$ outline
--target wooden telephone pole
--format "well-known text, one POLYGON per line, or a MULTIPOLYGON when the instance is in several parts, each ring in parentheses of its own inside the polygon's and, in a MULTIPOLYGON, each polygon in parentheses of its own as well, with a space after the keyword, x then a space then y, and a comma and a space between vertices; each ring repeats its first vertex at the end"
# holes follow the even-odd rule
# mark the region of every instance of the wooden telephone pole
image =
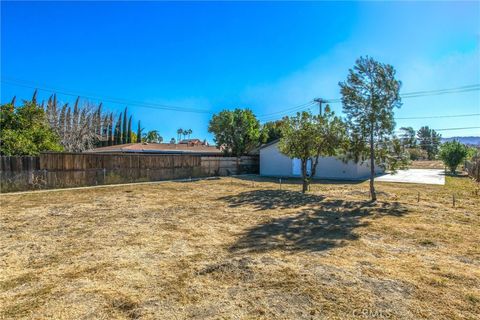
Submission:
POLYGON ((319 104, 319 114, 321 117, 322 113, 322 104, 325 103, 329 102, 321 98, 317 98, 313 100, 319 104))

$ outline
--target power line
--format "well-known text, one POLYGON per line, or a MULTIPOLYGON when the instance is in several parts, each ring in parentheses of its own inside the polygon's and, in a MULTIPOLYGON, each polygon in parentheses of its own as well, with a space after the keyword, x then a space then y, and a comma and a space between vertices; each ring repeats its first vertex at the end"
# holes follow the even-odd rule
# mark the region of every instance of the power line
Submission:
POLYGON ((296 110, 299 109, 304 109, 314 104, 314 101, 309 101, 309 102, 295 106, 283 109, 281 111, 275 112, 270 113, 266 114, 259 115, 258 118, 263 118, 268 116, 268 117, 272 115, 279 114, 287 112, 291 112, 296 110))
POLYGON ((147 103, 139 101, 118 98, 102 97, 97 96, 88 94, 82 94, 71 92, 67 90, 60 89, 60 90, 46 86, 41 86, 25 84, 22 80, 14 80, 2 79, 1 82, 6 83, 12 84, 17 86, 29 88, 47 92, 53 92, 64 95, 76 97, 80 96, 84 98, 100 101, 115 103, 140 107, 154 109, 166 110, 183 112, 200 113, 205 113, 212 114, 212 112, 208 110, 174 106, 167 105, 155 103, 147 103))
POLYGON ((434 129, 432 130, 439 131, 451 131, 456 130, 473 129, 480 129, 480 126, 476 126, 478 127, 466 127, 452 128, 448 128, 434 129))
POLYGON ((398 120, 402 120, 419 119, 426 119, 445 118, 450 118, 465 117, 476 116, 480 116, 480 113, 474 113, 472 114, 466 114, 448 115, 430 116, 411 117, 399 117, 394 119, 398 120))
MULTIPOLYGON (((480 91, 480 84, 472 84, 458 87, 442 89, 430 90, 419 91, 411 92, 400 94, 400 97, 405 98, 414 98, 428 96, 442 95, 445 94, 462 93, 476 91, 480 91)), ((327 99, 321 101, 323 102, 333 104, 342 102, 341 98, 336 98, 334 99, 327 99)), ((270 114, 266 114, 262 116, 269 116, 275 114, 280 114, 288 111, 286 108, 285 110, 281 110, 270 114)))

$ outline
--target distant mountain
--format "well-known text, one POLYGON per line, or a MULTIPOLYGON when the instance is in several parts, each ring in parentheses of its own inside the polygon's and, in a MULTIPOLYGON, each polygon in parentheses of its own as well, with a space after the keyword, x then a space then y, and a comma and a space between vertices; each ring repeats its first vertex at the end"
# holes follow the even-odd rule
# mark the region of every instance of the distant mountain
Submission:
POLYGON ((453 137, 445 138, 441 138, 441 142, 443 143, 444 142, 456 140, 464 144, 480 146, 480 136, 460 136, 458 137, 453 137))

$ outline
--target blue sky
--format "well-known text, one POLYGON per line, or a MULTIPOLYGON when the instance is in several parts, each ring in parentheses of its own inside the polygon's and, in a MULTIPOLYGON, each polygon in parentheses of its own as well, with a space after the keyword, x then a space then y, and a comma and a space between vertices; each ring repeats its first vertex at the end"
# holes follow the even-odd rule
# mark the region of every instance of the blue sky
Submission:
MULTIPOLYGON (((194 137, 212 139, 207 129, 211 113, 235 107, 250 107, 263 121, 278 118, 289 113, 279 111, 309 102, 316 97, 331 99, 340 98, 338 83, 346 78, 348 70, 359 56, 368 55, 395 66, 398 77, 403 83, 402 92, 444 89, 480 83, 480 2, 334 2, 298 3, 210 2, 180 3, 144 2, 1 2, 1 102, 9 101, 15 94, 20 99, 30 99, 34 87, 51 88, 58 92, 72 93, 106 100, 124 100, 120 103, 104 101, 104 107, 119 113, 126 105, 147 130, 157 129, 166 140, 176 136, 176 128, 192 128, 194 137), (156 106, 163 105, 206 111, 191 113, 140 107, 142 103, 156 106)), ((480 113, 480 91, 405 99, 402 108, 396 111, 397 118, 480 113)), ((397 120, 397 127, 409 125, 417 129, 424 124, 436 129, 480 126, 480 115, 470 117, 397 120)), ((441 131, 444 137, 458 135, 480 135, 480 129, 441 131)), ((69 102, 76 98, 59 93, 60 101, 69 102)), ((39 91, 40 98, 47 99, 52 91, 39 91)), ((332 104, 334 110, 341 112, 341 104, 332 104)))

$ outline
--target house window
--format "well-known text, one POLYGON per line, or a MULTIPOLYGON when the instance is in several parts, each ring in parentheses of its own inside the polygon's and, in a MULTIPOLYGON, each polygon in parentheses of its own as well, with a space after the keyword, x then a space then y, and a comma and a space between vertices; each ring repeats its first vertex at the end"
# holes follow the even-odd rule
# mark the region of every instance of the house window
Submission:
MULTIPOLYGON (((296 158, 295 158, 293 159, 292 160, 292 175, 295 176, 301 176, 301 160, 296 158)), ((310 159, 308 161, 307 159, 307 164, 306 168, 307 170, 307 174, 310 175, 311 173, 311 169, 312 163, 310 159)))

